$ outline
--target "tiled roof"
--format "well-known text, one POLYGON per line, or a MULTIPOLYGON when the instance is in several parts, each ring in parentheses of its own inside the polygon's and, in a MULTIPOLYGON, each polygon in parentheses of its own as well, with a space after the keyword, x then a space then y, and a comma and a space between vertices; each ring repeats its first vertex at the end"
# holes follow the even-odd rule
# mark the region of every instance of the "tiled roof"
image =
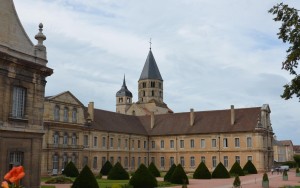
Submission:
POLYGON ((160 80, 163 81, 162 77, 161 76, 160 72, 157 65, 151 50, 149 52, 145 63, 139 80, 152 79, 156 80, 160 80))
POLYGON ((93 127, 96 129, 105 131, 147 135, 171 135, 194 134, 224 133, 239 132, 247 132, 255 130, 257 123, 257 119, 261 112, 261 108, 257 107, 251 108, 235 109, 235 124, 231 125, 231 110, 202 111, 200 112, 194 112, 195 121, 193 126, 190 126, 190 112, 183 113, 167 114, 155 115, 155 122, 153 130, 150 125, 151 121, 151 116, 134 116, 121 114, 95 109, 93 127))

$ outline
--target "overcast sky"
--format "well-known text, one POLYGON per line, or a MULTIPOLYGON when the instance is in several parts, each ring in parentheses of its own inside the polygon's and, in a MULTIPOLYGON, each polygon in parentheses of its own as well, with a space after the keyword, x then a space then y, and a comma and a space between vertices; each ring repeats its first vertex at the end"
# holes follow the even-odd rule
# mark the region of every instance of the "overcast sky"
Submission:
MULTIPOLYGON (((149 39, 152 38, 152 50, 164 81, 164 101, 175 112, 185 112, 192 108, 196 111, 227 109, 233 104, 235 108, 254 107, 269 104, 272 112, 271 119, 274 132, 279 140, 292 140, 295 145, 300 144, 300 119, 299 110, 300 104, 296 98, 285 102, 280 96, 283 91, 283 85, 289 82, 291 78, 287 71, 281 70, 281 63, 285 58, 287 46, 277 39, 277 33, 280 25, 272 20, 273 16, 267 12, 274 5, 281 1, 242 0, 112 0, 14 0, 16 8, 22 23, 31 40, 36 43, 34 36, 38 31, 38 25, 41 21, 44 25, 44 33, 47 37, 46 44, 48 56, 48 66, 54 69, 54 74, 47 79, 46 96, 55 95, 64 91, 71 91, 83 104, 87 105, 89 101, 94 101, 97 108, 115 112, 115 94, 121 87, 123 77, 125 73, 128 88, 133 94, 133 101, 137 101, 137 83, 149 50, 149 39)), ((300 1, 284 1, 290 5, 300 10, 300 1)))

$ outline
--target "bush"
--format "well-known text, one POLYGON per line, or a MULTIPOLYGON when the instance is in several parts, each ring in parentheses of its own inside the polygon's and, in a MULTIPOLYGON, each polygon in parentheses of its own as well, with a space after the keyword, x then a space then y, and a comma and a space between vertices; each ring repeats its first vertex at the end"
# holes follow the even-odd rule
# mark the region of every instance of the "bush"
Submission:
POLYGON ((201 162, 198 166, 193 175, 193 178, 196 179, 211 179, 211 174, 204 162, 201 162))
POLYGON ((184 170, 181 165, 182 164, 178 164, 175 169, 171 177, 171 183, 178 184, 189 184, 189 181, 187 176, 184 170))
POLYGON ((244 176, 245 175, 244 172, 241 167, 239 163, 236 161, 231 168, 229 172, 232 176, 233 175, 244 176))
POLYGON ((164 181, 166 181, 170 182, 171 177, 176 167, 176 166, 177 165, 173 164, 168 171, 164 177, 164 181))
POLYGON ((63 176, 59 176, 52 178, 44 182, 47 184, 67 184, 72 183, 74 182, 70 179, 63 176))
POLYGON ((249 159, 243 168, 243 171, 245 171, 249 174, 257 174, 257 170, 253 164, 249 159))
POLYGON ((79 175, 75 180, 71 188, 99 188, 98 184, 94 175, 91 171, 87 165, 82 169, 82 170, 79 175))
POLYGON ((299 173, 300 171, 298 165, 297 165, 296 169, 296 173, 299 173))
POLYGON ((118 161, 115 165, 110 171, 108 175, 107 179, 112 180, 127 180, 129 179, 129 175, 128 173, 122 166, 118 161))
POLYGON ((263 181, 269 181, 267 173, 265 172, 263 175, 263 181))
POLYGON ((234 180, 233 185, 235 187, 237 187, 241 185, 241 182, 239 176, 237 175, 234 180))
POLYGON ((148 169, 152 174, 154 177, 160 177, 160 172, 159 171, 153 162, 151 162, 148 168, 148 169))
POLYGON ((300 155, 294 155, 293 157, 295 162, 296 162, 299 167, 300 165, 300 155))
POLYGON ((229 173, 222 163, 220 162, 217 166, 212 173, 212 178, 230 178, 230 174, 229 173))
POLYGON ((282 165, 286 165, 290 167, 288 168, 292 168, 296 167, 297 163, 294 161, 285 161, 287 162, 283 162, 282 165))
POLYGON ((144 164, 141 164, 134 174, 131 178, 129 182, 129 184, 133 186, 135 188, 150 188, 157 187, 157 181, 155 177, 152 174, 147 168, 144 164))
POLYGON ((112 164, 108 161, 107 160, 101 169, 100 172, 102 175, 108 175, 110 170, 113 168, 112 164))
POLYGON ((63 174, 68 177, 77 177, 79 175, 79 171, 78 170, 72 161, 71 161, 66 165, 65 169, 64 169, 62 174, 63 174))

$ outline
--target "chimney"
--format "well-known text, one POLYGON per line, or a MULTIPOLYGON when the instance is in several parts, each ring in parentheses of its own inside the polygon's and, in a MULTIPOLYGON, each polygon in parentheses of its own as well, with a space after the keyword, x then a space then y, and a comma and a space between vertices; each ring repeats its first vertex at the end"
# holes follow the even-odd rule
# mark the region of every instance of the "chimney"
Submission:
POLYGON ((88 106, 88 110, 89 116, 92 122, 94 119, 94 102, 89 102, 88 106))
POLYGON ((192 107, 190 110, 190 126, 193 126, 194 124, 195 117, 194 116, 194 110, 192 107))
POLYGON ((234 125, 235 121, 235 114, 234 109, 234 105, 231 105, 231 125, 234 125))
POLYGON ((155 128, 154 127, 155 121, 154 112, 151 112, 151 129, 155 128))

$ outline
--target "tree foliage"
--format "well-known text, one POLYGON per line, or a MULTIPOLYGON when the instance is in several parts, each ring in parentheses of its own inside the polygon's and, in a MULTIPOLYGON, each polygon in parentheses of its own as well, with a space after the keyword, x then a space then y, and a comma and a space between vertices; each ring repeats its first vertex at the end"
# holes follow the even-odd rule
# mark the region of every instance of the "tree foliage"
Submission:
POLYGON ((229 173, 222 163, 220 162, 217 166, 212 173, 212 178, 230 178, 230 174, 229 173))
POLYGON ((159 171, 153 162, 151 162, 148 168, 148 169, 152 174, 152 175, 156 177, 160 177, 160 172, 159 171))
POLYGON ((295 155, 293 156, 294 160, 299 167, 300 165, 300 155, 295 155))
POLYGON ((135 188, 150 188, 157 187, 157 181, 156 179, 147 168, 144 164, 141 164, 134 174, 131 178, 129 182, 129 184, 133 186, 135 188))
POLYGON ((72 161, 70 161, 66 166, 63 171, 62 174, 63 174, 68 177, 77 177, 79 175, 79 171, 78 170, 72 161))
POLYGON ((279 29, 279 31, 277 34, 279 39, 281 39, 284 43, 288 43, 289 45, 288 49, 286 50, 287 54, 286 59, 282 63, 282 69, 288 70, 290 74, 294 76, 294 78, 288 84, 284 85, 284 91, 281 97, 287 100, 292 98, 293 94, 300 100, 300 76, 297 72, 298 66, 298 62, 300 58, 300 21, 298 13, 299 10, 292 8, 285 4, 281 3, 272 7, 268 12, 275 15, 274 21, 283 23, 279 29))
POLYGON ((128 173, 122 166, 118 161, 110 171, 108 175, 107 179, 112 180, 127 180, 129 179, 129 175, 128 173))
POLYGON ((171 177, 171 183, 178 184, 189 184, 189 181, 187 176, 182 166, 180 165, 182 164, 178 164, 175 169, 171 177))
POLYGON ((82 170, 79 175, 75 180, 71 187, 72 188, 99 188, 98 184, 94 175, 91 171, 87 165, 82 169, 82 170))
POLYGON ((164 181, 166 181, 170 182, 171 177, 176 168, 176 166, 177 165, 173 164, 168 171, 164 177, 164 181))
POLYGON ((211 179, 211 174, 204 162, 201 162, 198 166, 193 175, 193 178, 196 179, 211 179))
POLYGON ((239 163, 236 161, 231 168, 229 172, 230 174, 234 174, 240 176, 244 176, 245 175, 244 172, 241 167, 239 163))
POLYGON ((237 175, 234 180, 233 185, 235 187, 239 187, 241 185, 241 181, 238 175, 237 175))
POLYGON ((108 175, 110 170, 113 168, 112 164, 108 161, 107 160, 101 169, 100 172, 102 175, 108 175))
POLYGON ((256 168, 250 160, 249 159, 243 168, 243 171, 248 173, 251 174, 257 174, 257 169, 256 168))

